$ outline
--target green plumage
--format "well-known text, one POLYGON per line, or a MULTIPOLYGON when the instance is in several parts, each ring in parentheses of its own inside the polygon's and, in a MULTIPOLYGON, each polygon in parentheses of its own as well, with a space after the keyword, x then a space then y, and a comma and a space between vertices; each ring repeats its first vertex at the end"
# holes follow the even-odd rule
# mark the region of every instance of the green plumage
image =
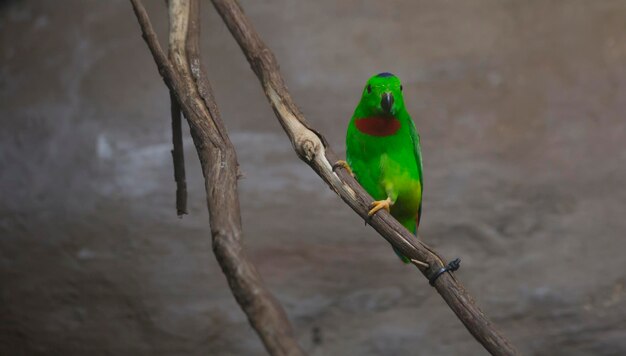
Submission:
MULTIPOLYGON (((390 212, 404 227, 416 234, 420 218, 423 186, 422 163, 419 135, 411 118, 405 108, 400 79, 389 73, 382 73, 369 79, 348 127, 346 140, 347 152, 347 160, 357 180, 375 200, 391 199, 392 204, 390 212)), ((409 262, 406 258, 398 254, 404 262, 409 262)))

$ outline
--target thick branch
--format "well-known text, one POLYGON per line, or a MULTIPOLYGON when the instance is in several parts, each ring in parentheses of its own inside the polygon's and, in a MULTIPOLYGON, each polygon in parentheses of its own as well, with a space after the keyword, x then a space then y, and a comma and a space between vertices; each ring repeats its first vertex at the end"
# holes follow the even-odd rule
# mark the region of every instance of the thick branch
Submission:
MULTIPOLYGON (((373 200, 352 177, 343 172, 340 177, 333 172, 331 162, 337 162, 337 155, 326 144, 322 136, 310 127, 290 96, 279 71, 277 61, 269 48, 265 45, 256 31, 235 0, 211 0, 241 48, 258 78, 279 121, 288 135, 297 154, 304 161, 361 217, 366 218, 369 204, 373 200)), ((495 327, 476 305, 473 299, 451 273, 447 273, 436 279, 435 288, 475 338, 493 355, 513 355, 518 353, 507 339, 498 332, 495 327)), ((444 261, 428 246, 418 240, 387 213, 383 212, 375 215, 370 223, 385 239, 409 258, 427 263, 429 268, 418 267, 427 278, 443 267, 444 261)))
POLYGON ((190 126, 192 137, 197 150, 204 176, 214 253, 228 281, 231 291, 242 308, 270 354, 275 355, 302 355, 303 353, 296 341, 290 324, 283 309, 264 285, 255 267, 249 260, 241 244, 242 231, 237 186, 238 165, 234 147, 229 140, 211 91, 209 83, 205 76, 195 73, 200 63, 198 44, 199 31, 198 20, 199 13, 197 0, 169 0, 170 20, 170 62, 161 49, 144 8, 139 0, 131 0, 147 44, 167 85, 174 94, 190 126))

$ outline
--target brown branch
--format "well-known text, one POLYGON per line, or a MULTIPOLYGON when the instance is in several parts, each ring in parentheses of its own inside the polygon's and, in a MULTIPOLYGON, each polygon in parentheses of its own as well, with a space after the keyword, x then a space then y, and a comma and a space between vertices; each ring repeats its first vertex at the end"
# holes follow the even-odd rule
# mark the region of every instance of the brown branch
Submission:
MULTIPOLYGON (((182 123, 181 110, 175 95, 176 94, 170 91, 171 117, 173 150, 171 152, 173 160, 174 170, 174 176, 177 188, 176 191, 176 206, 178 217, 188 213, 187 208, 187 195, 186 180, 182 131, 182 123)), ((170 43, 168 56, 171 63, 175 60, 175 54, 173 50, 173 46, 170 43)), ((171 27, 170 34, 178 33, 179 31, 171 27)))
POLYGON ((182 121, 180 108, 177 101, 174 93, 170 93, 171 115, 172 137, 173 148, 171 151, 173 161, 174 173, 174 177, 176 184, 176 209, 179 217, 188 213, 187 206, 187 194, 186 179, 182 133, 182 121))
POLYGON ((172 61, 168 60, 159 44, 146 12, 140 0, 130 0, 142 30, 143 36, 168 87, 175 96, 190 126, 192 136, 200 161, 204 177, 214 253, 225 275, 234 296, 263 342, 268 352, 273 355, 303 355, 302 351, 296 341, 290 324, 283 309, 263 283, 255 267, 249 260, 241 244, 242 232, 237 186, 238 165, 235 151, 223 125, 206 76, 195 74, 200 62, 197 39, 199 35, 198 17, 199 13, 197 0, 169 0, 170 24, 170 52, 172 61))
MULTIPOLYGON (((331 162, 336 162, 338 158, 320 134, 311 128, 293 101, 285 85, 276 60, 270 49, 266 46, 235 0, 211 0, 241 48, 258 78, 271 105, 279 121, 289 137, 298 156, 304 161, 357 213, 363 218, 367 217, 368 207, 372 199, 352 177, 344 172, 340 172, 341 178, 333 172, 331 162)), ((495 327, 477 306, 471 297, 452 273, 445 273, 438 278, 434 287, 471 333, 492 355, 514 355, 518 353, 505 337, 501 335, 495 327)), ((383 237, 406 256, 414 260, 427 262, 428 268, 415 264, 427 278, 433 275, 444 265, 444 261, 434 250, 415 238, 391 216, 386 211, 375 215, 370 223, 383 237)))

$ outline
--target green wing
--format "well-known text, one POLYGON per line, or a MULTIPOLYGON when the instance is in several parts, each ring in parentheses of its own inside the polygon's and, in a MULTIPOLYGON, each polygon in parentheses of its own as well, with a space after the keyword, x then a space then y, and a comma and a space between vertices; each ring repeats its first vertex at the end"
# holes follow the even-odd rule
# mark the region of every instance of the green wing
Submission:
MULTIPOLYGON (((416 160, 419 173, 419 181, 422 192, 424 191, 423 178, 423 167, 421 151, 420 142, 420 137, 415 127, 413 120, 409 115, 410 126, 410 130, 411 138, 413 143, 415 160, 416 160)), ((417 217, 416 218, 417 222, 417 226, 419 226, 421 216, 422 208, 422 198, 420 200, 417 217)))

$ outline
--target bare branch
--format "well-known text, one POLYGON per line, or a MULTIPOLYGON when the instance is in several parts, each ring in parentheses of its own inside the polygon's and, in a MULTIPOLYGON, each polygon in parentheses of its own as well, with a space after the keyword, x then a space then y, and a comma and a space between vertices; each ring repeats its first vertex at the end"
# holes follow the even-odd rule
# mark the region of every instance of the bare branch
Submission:
POLYGON ((182 133, 182 123, 181 112, 175 94, 170 92, 171 118, 173 148, 171 152, 173 160, 174 173, 174 177, 176 184, 176 209, 179 217, 188 213, 187 206, 187 195, 186 178, 184 157, 184 153, 182 133))
MULTIPOLYGON (((187 208, 187 193, 183 143, 182 134, 182 125, 181 110, 175 95, 171 90, 170 92, 171 116, 172 136, 173 148, 171 152, 173 160, 174 172, 174 176, 177 187, 176 192, 176 206, 178 217, 188 213, 187 208)), ((175 47, 178 42, 176 36, 180 36, 180 32, 186 32, 186 26, 174 20, 170 19, 170 37, 168 58, 172 62, 177 61, 175 47)), ((172 6, 181 6, 178 4, 171 4, 172 6)), ((179 13, 183 9, 178 9, 179 13)))
POLYGON ((214 253, 226 277, 233 294, 270 354, 275 355, 304 355, 296 341, 290 324, 283 309, 263 283, 255 267, 249 260, 241 244, 242 231, 237 186, 238 165, 234 148, 228 137, 215 102, 206 76, 195 73, 200 64, 198 45, 199 30, 198 21, 199 12, 197 0, 169 0, 170 22, 170 61, 165 56, 157 40, 145 10, 140 0, 131 0, 147 44, 167 85, 174 94, 190 126, 192 137, 198 153, 204 177, 214 253))
MULTIPOLYGON (((258 78, 271 105, 280 123, 289 137, 298 156, 304 161, 357 213, 365 219, 372 199, 352 177, 344 171, 340 177, 333 172, 331 162, 336 162, 338 158, 319 133, 311 128, 293 101, 286 87, 279 71, 277 61, 269 48, 265 45, 256 31, 235 0, 211 0, 241 48, 258 78)), ((505 337, 501 335, 490 321, 476 305, 473 299, 465 290, 452 273, 445 273, 438 278, 435 284, 435 288, 472 334, 489 352, 495 355, 514 355, 518 353, 505 337)), ((425 262, 427 266, 416 264, 421 271, 427 278, 437 273, 445 264, 442 258, 425 244, 416 239, 386 211, 375 215, 370 221, 371 225, 388 241, 410 259, 425 262)))
POLYGON ((209 112, 214 119, 215 123, 218 127, 220 132, 223 133, 222 139, 230 144, 230 140, 228 136, 222 119, 215 101, 214 95, 203 65, 200 59, 200 52, 199 37, 200 29, 199 6, 199 2, 193 0, 190 5, 191 15, 189 21, 186 49, 192 76, 196 83, 197 87, 198 93, 203 100, 209 112))

